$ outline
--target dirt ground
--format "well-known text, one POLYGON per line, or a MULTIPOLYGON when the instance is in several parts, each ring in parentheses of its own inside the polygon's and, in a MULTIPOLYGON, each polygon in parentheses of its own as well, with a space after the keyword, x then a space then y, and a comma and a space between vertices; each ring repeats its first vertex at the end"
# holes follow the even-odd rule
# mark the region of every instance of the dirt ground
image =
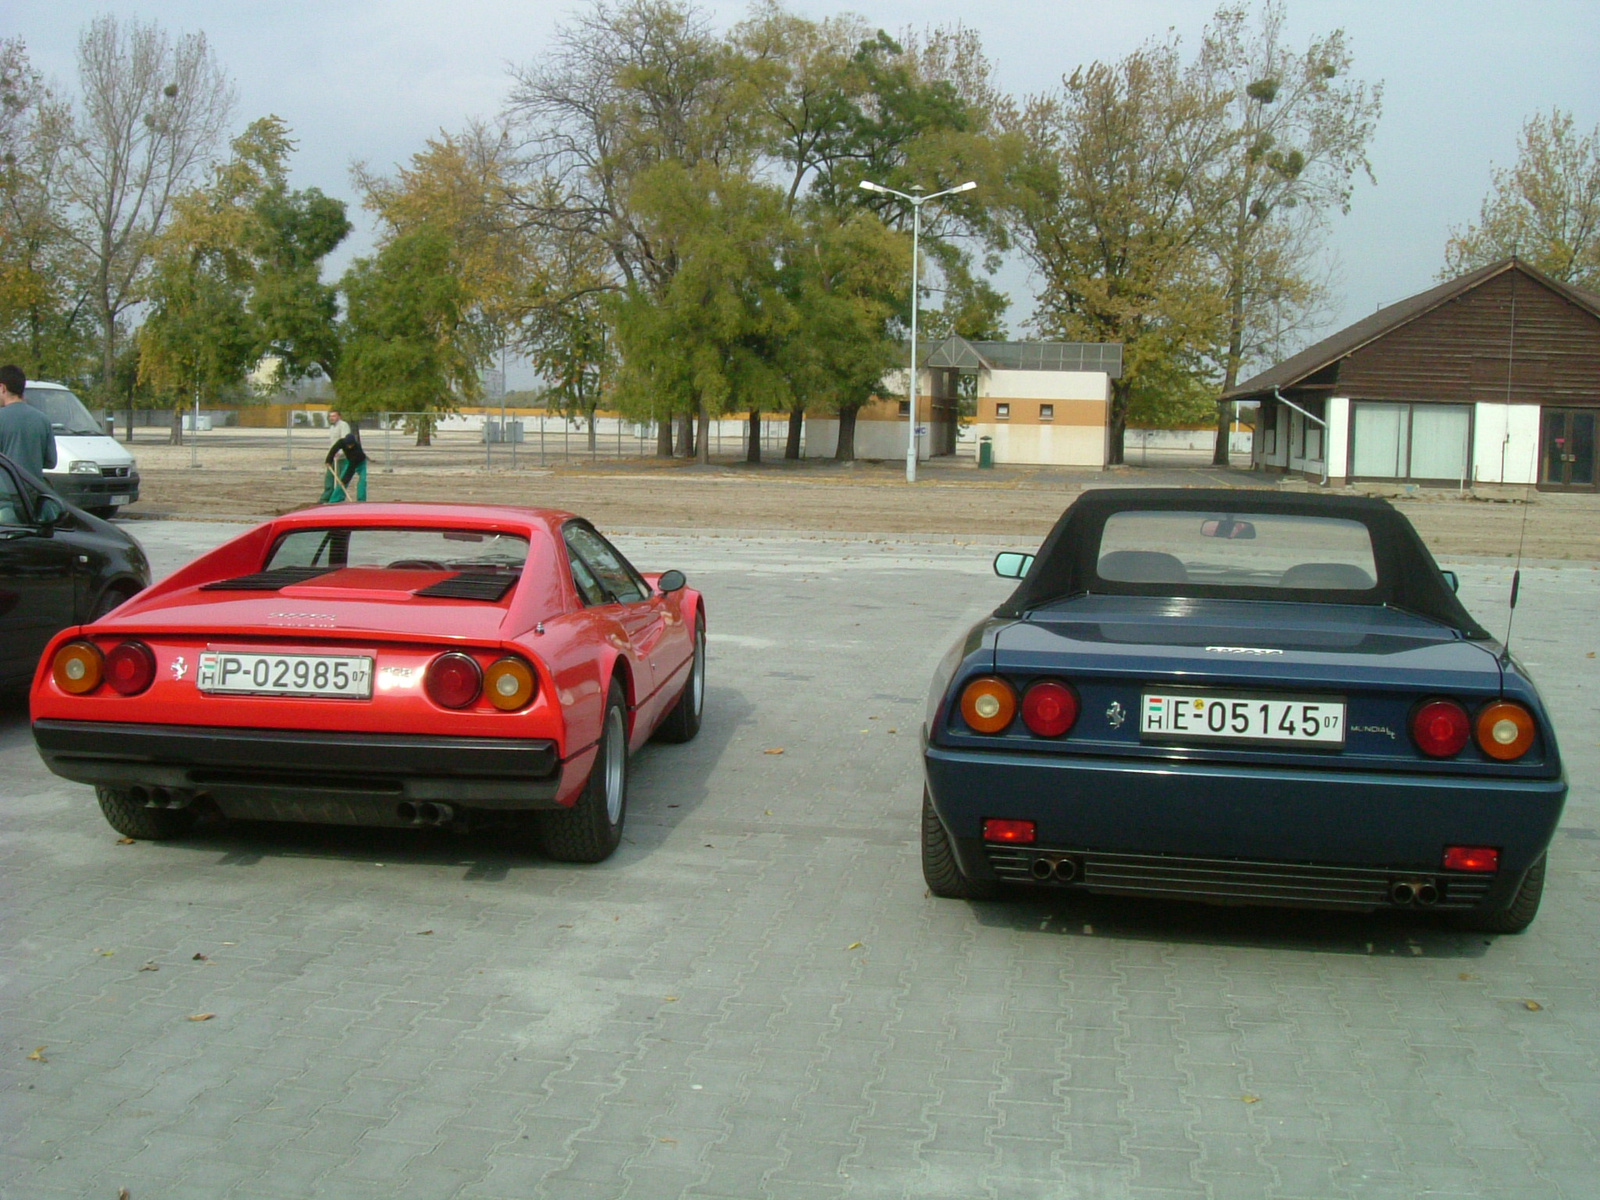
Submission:
MULTIPOLYGON (((979 471, 968 462, 925 463, 914 486, 905 483, 903 463, 776 462, 755 466, 724 460, 705 467, 676 460, 648 459, 542 469, 400 469, 386 474, 372 464, 368 500, 480 502, 559 507, 583 514, 605 530, 781 531, 817 533, 938 535, 959 539, 1036 543, 1080 490, 1106 486, 1268 487, 1313 490, 1309 484, 1244 471, 1185 465, 1092 471, 1013 467, 979 471)), ((1600 560, 1600 497, 1516 489, 1462 498, 1453 489, 1392 496, 1439 556, 1515 556, 1520 538, 1527 560, 1600 560)), ((307 462, 287 471, 276 448, 206 447, 195 470, 188 448, 135 444, 143 481, 141 502, 124 510, 127 517, 246 521, 309 506, 321 495, 321 470, 307 462)))

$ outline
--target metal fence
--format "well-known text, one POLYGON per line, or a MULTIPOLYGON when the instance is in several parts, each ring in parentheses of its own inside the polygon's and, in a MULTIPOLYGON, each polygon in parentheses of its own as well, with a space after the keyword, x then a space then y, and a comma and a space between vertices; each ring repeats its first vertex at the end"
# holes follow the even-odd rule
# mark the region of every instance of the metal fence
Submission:
MULTIPOLYGON (((447 414, 391 413, 365 414, 360 419, 361 439, 373 472, 386 473, 413 470, 504 470, 611 462, 655 457, 657 448, 656 422, 634 422, 612 416, 597 416, 592 441, 587 420, 479 407, 447 414), (427 429, 425 440, 418 437, 422 427, 427 429)), ((282 429, 225 425, 222 413, 203 414, 198 429, 186 418, 184 433, 193 459, 201 462, 209 449, 271 449, 275 444, 284 467, 311 467, 323 459, 330 443, 325 410, 291 410, 282 429)), ((750 426, 743 417, 710 421, 707 441, 712 459, 745 460, 750 426)), ((788 417, 784 413, 761 421, 762 459, 782 458, 787 443, 788 417)))

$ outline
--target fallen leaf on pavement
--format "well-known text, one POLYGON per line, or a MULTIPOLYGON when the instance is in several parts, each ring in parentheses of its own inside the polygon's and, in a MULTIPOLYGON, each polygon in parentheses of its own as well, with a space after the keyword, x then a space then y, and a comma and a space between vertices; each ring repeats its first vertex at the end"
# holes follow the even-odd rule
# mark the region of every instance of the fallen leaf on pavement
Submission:
POLYGON ((862 943, 858 941, 853 943, 847 947, 847 950, 853 950, 862 947, 862 943))
POLYGON ((785 752, 783 748, 780 747, 776 748, 771 748, 764 750, 764 754, 769 755, 781 755, 785 752))
POLYGON ((664 1002, 677 1002, 679 997, 670 995, 663 997, 664 1002))
POLYGON ((196 952, 192 957, 192 961, 208 961, 208 956, 200 952, 196 952))
POLYGON ((1241 1096, 1241 1100, 1246 1104, 1254 1104, 1259 1102, 1259 1097, 1251 1094, 1245 1094, 1241 1096))
POLYGON ((1458 978, 1462 981, 1470 981, 1476 979, 1476 976, 1470 972, 1460 972, 1458 978))
POLYGON ((212 1020, 216 1014, 209 1012, 203 1012, 205 1013, 193 1014, 186 1018, 192 1022, 200 1022, 212 1020))
POLYGON ((1543 1006, 1539 1002, 1527 999, 1524 1003, 1525 1008, 1530 1011, 1542 1011, 1543 1006))
POLYGON ((159 971, 159 965, 153 960, 148 961, 139 968, 139 971, 159 971))
POLYGON ((34 1061, 43 1063, 48 1061, 43 1052, 46 1048, 46 1046, 41 1045, 27 1056, 28 1061, 34 1061))
POLYGON ((432 935, 434 931, 431 929, 424 929, 426 930, 418 931, 417 936, 423 936, 432 935))
POLYGON ((122 845, 127 845, 136 844, 136 839, 129 837, 124 837, 117 840, 117 844, 122 845))

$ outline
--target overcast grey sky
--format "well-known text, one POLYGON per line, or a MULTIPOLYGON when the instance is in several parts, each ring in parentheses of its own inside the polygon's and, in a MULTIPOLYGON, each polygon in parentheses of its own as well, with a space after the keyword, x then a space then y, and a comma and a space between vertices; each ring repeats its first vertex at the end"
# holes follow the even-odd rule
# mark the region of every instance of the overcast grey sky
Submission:
MULTIPOLYGON (((1289 29, 1295 45, 1340 26, 1347 31, 1360 78, 1385 84, 1384 112, 1370 153, 1378 184, 1358 186, 1350 215, 1334 217, 1328 247, 1341 281, 1332 330, 1433 283, 1450 227, 1475 219, 1495 166, 1510 165, 1524 118, 1552 106, 1570 110, 1585 132, 1600 123, 1600 3, 1579 0, 1288 0, 1289 29)), ((348 177, 352 160, 386 170, 419 149, 427 136, 497 114, 508 89, 507 65, 537 60, 574 3, 515 4, 482 0, 281 0, 271 4, 230 0, 162 0, 161 4, 80 0, 5 0, 0 35, 24 37, 35 65, 62 84, 72 83, 77 32, 98 12, 159 19, 171 33, 204 30, 239 89, 238 125, 271 112, 288 121, 300 143, 294 182, 348 198, 361 230, 340 262, 372 245, 348 177)), ((922 1, 848 5, 791 0, 791 9, 815 18, 850 9, 888 30, 963 22, 979 31, 1003 87, 1017 95, 1051 89, 1078 64, 1119 56, 1173 27, 1192 49, 1216 4, 1186 0, 922 1)), ((1014 326, 1033 310, 1025 271, 1007 270, 999 284, 1012 295, 1014 326)), ((703 5, 723 27, 745 15, 744 2, 710 0, 703 5)))

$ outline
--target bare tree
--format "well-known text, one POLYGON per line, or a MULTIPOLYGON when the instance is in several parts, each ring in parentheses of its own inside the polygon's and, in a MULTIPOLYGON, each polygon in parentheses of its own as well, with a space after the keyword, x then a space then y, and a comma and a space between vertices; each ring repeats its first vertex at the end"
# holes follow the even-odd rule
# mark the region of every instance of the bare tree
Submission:
POLYGON ((77 213, 69 231, 88 262, 90 300, 101 330, 102 389, 114 377, 118 317, 139 300, 139 284, 149 264, 153 241, 167 219, 173 198, 193 182, 219 145, 235 102, 233 86, 215 59, 203 34, 186 35, 173 42, 158 24, 103 15, 92 20, 80 36, 78 54, 81 95, 72 133, 68 188, 77 213))
MULTIPOLYGON (((1341 29, 1311 40, 1302 52, 1288 45, 1282 0, 1267 0, 1254 15, 1242 5, 1221 7, 1207 30, 1196 71, 1206 88, 1228 99, 1228 121, 1236 138, 1234 152, 1209 184, 1224 199, 1214 232, 1214 256, 1229 308, 1214 356, 1221 369, 1223 394, 1237 383, 1243 366, 1260 357, 1287 323, 1303 327, 1326 300, 1322 277, 1316 267, 1328 210, 1348 211, 1356 175, 1372 176, 1366 152, 1381 112, 1382 84, 1368 85, 1352 77, 1353 56, 1341 29)), ((1229 405, 1218 397, 1214 464, 1227 464, 1229 405)))

